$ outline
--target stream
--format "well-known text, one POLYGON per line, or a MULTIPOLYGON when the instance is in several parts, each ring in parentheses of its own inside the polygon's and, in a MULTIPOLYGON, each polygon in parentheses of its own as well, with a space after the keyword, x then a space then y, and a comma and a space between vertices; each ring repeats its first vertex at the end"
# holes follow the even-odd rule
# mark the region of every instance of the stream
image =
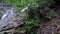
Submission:
POLYGON ((2 11, 0 11, 1 12, 2 15, 0 21, 0 31, 12 28, 16 27, 22 24, 23 24, 23 20, 26 19, 27 15, 26 11, 24 11, 28 9, 28 6, 21 10, 21 14, 17 15, 16 15, 15 11, 16 12, 15 8, 12 8, 4 5, 4 3, 0 3, 0 10, 2 9, 2 11))
POLYGON ((14 13, 13 11, 15 10, 12 8, 7 8, 3 10, 5 11, 0 20, 0 29, 1 31, 3 27, 10 23, 11 24, 13 24, 12 20, 13 22, 12 18, 13 19, 15 14, 14 13))

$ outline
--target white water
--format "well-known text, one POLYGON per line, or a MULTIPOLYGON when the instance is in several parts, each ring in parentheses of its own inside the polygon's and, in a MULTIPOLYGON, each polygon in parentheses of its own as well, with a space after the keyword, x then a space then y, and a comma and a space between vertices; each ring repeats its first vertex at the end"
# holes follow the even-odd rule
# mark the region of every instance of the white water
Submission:
POLYGON ((5 15, 4 13, 1 19, 2 20, 9 18, 14 14, 13 12, 13 8, 7 10, 6 11, 5 15))
POLYGON ((14 15, 14 11, 13 13, 14 9, 12 7, 11 9, 5 10, 5 15, 4 13, 0 21, 0 29, 1 31, 3 27, 8 24, 8 21, 12 19, 14 15))
POLYGON ((28 6, 27 6, 23 9, 20 11, 23 12, 29 8, 27 7, 31 6, 28 4, 28 6))
MULTIPOLYGON (((7 25, 9 23, 14 23, 13 20, 15 13, 13 12, 15 12, 14 8, 10 8, 6 9, 3 7, 5 11, 5 12, 1 18, 0 23, 0 31, 1 31, 3 27, 7 25)), ((27 6, 23 9, 20 11, 23 12, 26 10, 27 10, 29 5, 27 6)), ((22 15, 23 16, 27 16, 24 14, 20 14, 20 17, 22 15)))

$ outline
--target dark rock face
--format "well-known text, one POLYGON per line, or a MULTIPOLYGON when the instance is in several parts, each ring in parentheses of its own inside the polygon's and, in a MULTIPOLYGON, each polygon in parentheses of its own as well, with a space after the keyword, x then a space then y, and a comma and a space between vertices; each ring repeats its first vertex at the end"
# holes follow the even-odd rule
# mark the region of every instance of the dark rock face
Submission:
POLYGON ((39 34, 60 34, 60 25, 59 27, 60 23, 60 18, 59 20, 60 17, 55 17, 57 18, 54 18, 50 21, 47 23, 42 24, 40 25, 40 29, 37 30, 39 30, 38 33, 39 34))
POLYGON ((57 5, 60 5, 60 0, 54 0, 57 5))

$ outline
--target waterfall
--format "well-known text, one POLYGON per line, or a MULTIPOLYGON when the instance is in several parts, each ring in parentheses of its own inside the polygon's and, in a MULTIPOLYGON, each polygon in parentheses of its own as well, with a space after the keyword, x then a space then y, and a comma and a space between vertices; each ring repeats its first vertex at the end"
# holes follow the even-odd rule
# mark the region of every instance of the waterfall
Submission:
MULTIPOLYGON (((5 15, 4 13, 0 21, 0 31, 5 25, 9 24, 8 23, 11 19, 12 17, 13 19, 14 14, 13 10, 14 12, 14 8, 9 8, 11 9, 6 9, 5 11, 5 15)), ((12 23, 12 22, 11 21, 11 23, 12 23)))
POLYGON ((5 15, 4 13, 1 19, 2 20, 9 18, 12 18, 10 17, 14 14, 13 9, 14 8, 9 9, 4 11, 6 11, 5 15))
POLYGON ((7 24, 13 24, 13 27, 19 26, 17 26, 23 24, 24 22, 23 21, 24 19, 26 19, 27 16, 26 10, 28 9, 29 5, 24 8, 21 10, 21 14, 19 14, 19 16, 15 14, 15 11, 14 8, 8 8, 7 9, 3 7, 5 11, 2 17, 1 17, 1 20, 0 20, 0 32, 4 26, 6 26, 7 24), (16 16, 18 17, 16 18, 16 16), (18 20, 18 22, 16 20, 18 20), (16 24, 14 25, 14 24, 16 24), (16 22, 16 23, 15 22, 16 22), (19 24, 18 23, 19 23, 19 24))

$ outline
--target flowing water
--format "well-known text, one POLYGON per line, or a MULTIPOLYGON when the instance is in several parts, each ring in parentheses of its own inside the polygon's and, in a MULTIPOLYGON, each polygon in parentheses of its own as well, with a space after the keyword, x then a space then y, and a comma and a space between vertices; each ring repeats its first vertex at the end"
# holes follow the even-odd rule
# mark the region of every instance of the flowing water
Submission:
POLYGON ((5 13, 2 16, 0 21, 0 31, 3 27, 6 26, 8 23, 10 23, 10 22, 12 23, 10 20, 12 20, 13 17, 14 17, 14 12, 13 12, 14 10, 13 8, 5 9, 5 13), (9 21, 10 21, 10 22, 9 21))
POLYGON ((13 10, 16 8, 7 7, 9 6, 4 6, 2 2, 0 5, 0 9, 3 9, 5 11, 0 11, 2 14, 2 16, 0 20, 0 31, 6 29, 7 29, 12 27, 16 27, 21 24, 23 24, 24 18, 25 20, 27 16, 28 16, 25 10, 27 10, 29 5, 23 9, 21 10, 21 14, 18 15, 18 16, 15 14, 16 10, 13 10), (7 28, 6 27, 7 25, 7 28))

